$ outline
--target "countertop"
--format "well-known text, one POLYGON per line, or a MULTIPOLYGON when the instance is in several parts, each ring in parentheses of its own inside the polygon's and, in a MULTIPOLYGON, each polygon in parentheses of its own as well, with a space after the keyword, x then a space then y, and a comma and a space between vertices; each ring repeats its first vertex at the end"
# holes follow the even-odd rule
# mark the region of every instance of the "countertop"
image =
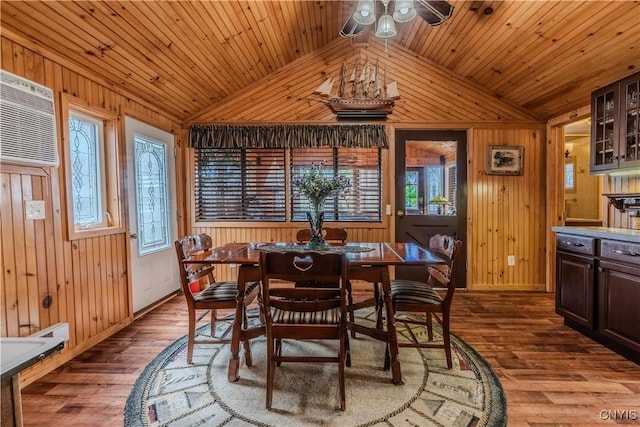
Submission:
POLYGON ((640 230, 635 230, 624 228, 616 228, 593 226, 557 226, 552 228, 553 232, 570 234, 603 239, 608 239, 634 243, 640 243, 640 230))
POLYGON ((14 374, 40 361, 54 352, 64 348, 64 339, 59 337, 26 337, 4 338, 0 338, 1 364, 1 372, 2 382, 9 379, 14 374))

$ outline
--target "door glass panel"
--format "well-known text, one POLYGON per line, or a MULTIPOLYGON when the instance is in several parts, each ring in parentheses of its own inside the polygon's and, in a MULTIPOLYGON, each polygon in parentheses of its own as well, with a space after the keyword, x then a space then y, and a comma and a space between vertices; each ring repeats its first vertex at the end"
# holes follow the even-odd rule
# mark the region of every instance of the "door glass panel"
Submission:
POLYGON ((405 171, 406 184, 405 189, 405 215, 448 215, 455 216, 456 212, 457 187, 456 178, 456 141, 408 141, 406 145, 406 153, 407 161, 405 171))
POLYGON ((161 143, 137 135, 134 137, 135 149, 136 196, 138 218, 139 255, 143 255, 168 248, 170 244, 170 234, 168 209, 167 164, 165 145, 161 143))

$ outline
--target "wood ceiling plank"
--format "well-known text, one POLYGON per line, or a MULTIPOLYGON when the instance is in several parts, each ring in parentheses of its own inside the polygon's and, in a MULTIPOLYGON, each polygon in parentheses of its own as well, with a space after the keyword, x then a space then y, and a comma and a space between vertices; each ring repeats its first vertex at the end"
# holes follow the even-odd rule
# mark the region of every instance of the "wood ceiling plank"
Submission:
MULTIPOLYGON (((548 41, 531 52, 532 58, 526 67, 519 66, 512 70, 506 67, 507 72, 516 80, 526 78, 518 89, 510 90, 510 96, 517 99, 515 94, 519 91, 525 96, 532 95, 523 91, 531 90, 533 84, 537 85, 540 92, 540 86, 545 84, 544 80, 556 85, 567 77, 571 80, 571 76, 577 68, 589 65, 589 62, 596 63, 606 62, 606 54, 611 51, 608 47, 611 40, 620 32, 626 33, 631 38, 630 42, 640 40, 640 32, 637 25, 627 19, 628 15, 621 11, 617 18, 614 11, 602 9, 594 15, 595 19, 611 18, 610 23, 604 26, 597 32, 592 35, 589 27, 579 23, 573 26, 567 26, 572 30, 564 35, 558 35, 558 42, 550 41, 553 46, 548 46, 548 41), (546 57, 547 61, 543 61, 540 57, 546 57)), ((622 43, 622 39, 615 42, 622 43)))
MULTIPOLYGON (((55 10, 43 9, 45 10, 28 9, 28 23, 22 21, 24 14, 20 10, 9 25, 17 27, 19 32, 20 27, 32 25, 34 29, 30 30, 30 38, 37 40, 50 40, 48 47, 57 55, 70 58, 78 64, 84 64, 85 68, 92 70, 109 81, 115 82, 113 75, 115 70, 120 70, 120 77, 116 81, 121 82, 127 80, 127 69, 120 69, 119 61, 115 59, 106 67, 104 61, 94 55, 86 55, 86 51, 95 51, 95 46, 99 46, 101 42, 95 42, 95 45, 75 46, 76 42, 85 43, 75 35, 68 32, 67 27, 75 28, 71 25, 59 25, 58 22, 64 22, 63 18, 58 18, 55 10)), ((133 76, 129 79, 127 87, 137 93, 145 87, 146 81, 133 76)), ((24 6, 38 5, 38 2, 25 2, 30 4, 24 6)), ((11 11, 12 5, 3 5, 3 9, 6 8, 11 11)))
MULTIPOLYGON (((551 17, 549 21, 545 22, 543 17, 535 19, 539 23, 534 27, 529 29, 525 42, 507 49, 513 54, 509 59, 503 57, 499 59, 502 64, 501 71, 507 73, 510 69, 521 70, 527 70, 522 74, 525 74, 532 69, 535 63, 542 61, 547 64, 549 57, 556 59, 556 54, 551 53, 552 50, 559 49, 554 40, 561 40, 570 39, 572 35, 581 32, 580 28, 573 27, 565 24, 567 21, 575 19, 575 9, 570 9, 571 3, 568 7, 564 7, 551 17), (517 60, 526 54, 528 57, 528 61, 517 60)), ((485 81, 480 81, 481 84, 489 84, 489 80, 485 81)), ((510 76, 510 81, 519 81, 515 78, 510 76)), ((499 87, 493 85, 494 90, 498 91, 499 87)), ((499 83, 506 84, 505 79, 499 83)))
POLYGON ((203 68, 209 68, 212 82, 216 84, 219 89, 214 95, 209 97, 211 102, 221 99, 229 94, 241 89, 246 85, 248 80, 242 73, 242 68, 229 59, 234 59, 234 55, 229 55, 229 50, 224 44, 224 39, 220 34, 211 24, 217 18, 209 16, 209 2, 181 2, 180 5, 191 18, 202 34, 202 45, 197 49, 191 49, 194 56, 201 62, 203 68), (206 67, 209 62, 210 66, 206 67))
POLYGON ((464 42, 456 51, 455 58, 447 62, 446 67, 455 71, 466 78, 471 78, 477 83, 482 84, 476 74, 486 74, 490 75, 495 72, 499 72, 498 67, 501 63, 495 59, 499 56, 506 56, 511 54, 511 50, 502 48, 501 45, 511 41, 517 43, 520 39, 519 35, 527 33, 526 27, 535 27, 540 3, 532 2, 504 2, 499 5, 490 16, 471 14, 475 19, 474 25, 475 29, 468 42, 464 42))
MULTIPOLYGON (((145 90, 145 86, 149 82, 148 65, 139 59, 140 55, 132 55, 125 48, 126 44, 120 36, 112 31, 112 27, 103 27, 116 38, 105 35, 97 30, 100 26, 99 22, 104 22, 106 18, 92 22, 93 16, 91 10, 96 11, 95 7, 89 10, 82 9, 78 4, 70 2, 55 3, 55 10, 50 10, 46 13, 50 18, 53 13, 61 12, 60 20, 65 19, 70 21, 70 25, 64 25, 64 27, 76 28, 76 34, 79 28, 87 32, 99 33, 109 40, 106 44, 104 41, 96 41, 94 45, 81 47, 77 50, 80 57, 76 61, 95 71, 100 70, 101 74, 108 76, 113 73, 113 69, 119 69, 121 73, 120 83, 139 94, 141 90, 148 96, 152 95, 152 91, 145 90), (93 52, 101 49, 105 50, 99 55, 86 53, 93 52)), ((156 94, 154 104, 158 105, 157 100, 165 96, 167 92, 171 93, 172 88, 156 88, 156 94)), ((172 90, 176 96, 183 94, 187 87, 180 87, 172 90)), ((92 3, 92 8, 100 5, 97 3, 92 3)), ((63 48, 63 54, 70 49, 63 48)))
POLYGON ((91 19, 93 27, 108 32, 116 42, 109 50, 119 54, 123 58, 117 62, 126 68, 125 74, 127 78, 137 76, 147 82, 147 87, 144 95, 152 99, 156 105, 173 104, 172 110, 189 111, 194 109, 193 98, 198 96, 198 90, 192 86, 192 80, 181 77, 184 73, 179 61, 161 40, 156 37, 147 38, 144 33, 146 27, 135 21, 126 21, 124 15, 134 15, 136 11, 130 12, 127 7, 118 7, 114 2, 83 2, 78 4, 83 10, 87 20, 91 19))
POLYGON ((140 29, 142 38, 154 51, 149 53, 154 57, 166 56, 168 63, 162 65, 172 72, 172 76, 187 81, 191 84, 188 95, 193 99, 200 99, 199 105, 205 104, 210 101, 211 97, 228 93, 228 89, 220 85, 216 73, 225 73, 226 67, 213 60, 207 61, 200 53, 210 49, 200 40, 204 37, 198 32, 198 28, 189 21, 189 13, 163 8, 154 7, 153 3, 145 2, 127 3, 127 7, 121 13, 125 21, 135 27, 140 29), (185 28, 189 28, 189 32, 185 32, 185 28))
POLYGON ((287 49, 282 49, 287 46, 277 37, 281 35, 280 31, 273 26, 270 26, 269 14, 264 3, 259 1, 252 9, 252 15, 247 17, 251 26, 256 34, 260 44, 261 48, 266 50, 266 55, 267 59, 265 65, 269 72, 273 72, 285 65, 289 61, 286 59, 288 56, 287 49))
MULTIPOLYGON (((215 13, 220 17, 212 22, 216 29, 217 34, 214 32, 221 42, 223 47, 226 52, 226 58, 237 64, 238 73, 249 83, 257 80, 265 75, 264 69, 260 72, 261 65, 257 64, 257 60, 260 56, 256 45, 252 45, 244 34, 246 30, 238 20, 238 15, 235 8, 238 6, 235 2, 222 2, 216 4, 214 8, 209 8, 210 13, 215 13)), ((246 6, 247 2, 242 4, 246 6)))

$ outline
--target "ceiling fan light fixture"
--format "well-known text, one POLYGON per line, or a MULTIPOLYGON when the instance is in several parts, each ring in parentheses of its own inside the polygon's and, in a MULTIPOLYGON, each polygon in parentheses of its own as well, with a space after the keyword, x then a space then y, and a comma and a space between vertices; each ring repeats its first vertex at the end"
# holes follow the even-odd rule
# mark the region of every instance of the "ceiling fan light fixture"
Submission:
POLYGON ((375 14, 375 5, 374 0, 359 0, 355 11, 353 14, 353 20, 362 25, 369 25, 374 23, 376 19, 375 14))
POLYGON ((380 38, 388 38, 396 36, 397 32, 395 28, 395 23, 391 15, 385 14, 379 19, 375 35, 380 38))
POLYGON ((417 13, 412 0, 396 0, 393 18, 396 22, 401 23, 405 23, 410 21, 416 17, 417 13))

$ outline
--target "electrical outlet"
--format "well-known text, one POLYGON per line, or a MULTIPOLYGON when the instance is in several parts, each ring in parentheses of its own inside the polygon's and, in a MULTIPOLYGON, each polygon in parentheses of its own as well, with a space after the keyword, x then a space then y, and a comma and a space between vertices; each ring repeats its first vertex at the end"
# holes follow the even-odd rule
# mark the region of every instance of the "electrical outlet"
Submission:
POLYGON ((515 257, 514 255, 509 255, 507 260, 508 266, 515 266, 516 262, 515 257))
POLYGON ((24 208, 25 212, 25 219, 30 220, 34 220, 45 219, 45 202, 41 200, 25 200, 24 204, 25 204, 24 208))

